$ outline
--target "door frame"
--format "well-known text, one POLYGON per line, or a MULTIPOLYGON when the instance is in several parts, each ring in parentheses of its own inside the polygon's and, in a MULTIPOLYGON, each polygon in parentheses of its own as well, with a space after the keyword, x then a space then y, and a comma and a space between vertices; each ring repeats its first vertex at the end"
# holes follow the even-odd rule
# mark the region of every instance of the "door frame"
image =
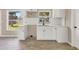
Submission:
POLYGON ((75 40, 74 42, 75 36, 75 32, 74 28, 75 22, 75 9, 72 9, 71 12, 71 45, 74 46, 75 46, 75 40))
POLYGON ((76 41, 76 35, 74 25, 75 27, 75 21, 76 17, 75 19, 76 15, 76 9, 72 9, 71 12, 71 45, 74 47, 78 48, 79 50, 79 48, 76 44, 75 39, 76 41))

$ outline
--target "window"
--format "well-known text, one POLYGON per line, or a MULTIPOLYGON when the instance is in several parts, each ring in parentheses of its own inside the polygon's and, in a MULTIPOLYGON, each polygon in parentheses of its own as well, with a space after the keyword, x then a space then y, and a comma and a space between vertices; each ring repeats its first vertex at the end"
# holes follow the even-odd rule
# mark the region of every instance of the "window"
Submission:
POLYGON ((20 24, 21 24, 22 18, 21 19, 22 15, 21 11, 17 10, 10 10, 9 9, 8 14, 7 25, 8 23, 7 29, 10 30, 17 30, 20 24))
POLYGON ((41 12, 40 11, 39 16, 47 16, 45 17, 49 16, 49 12, 41 12))

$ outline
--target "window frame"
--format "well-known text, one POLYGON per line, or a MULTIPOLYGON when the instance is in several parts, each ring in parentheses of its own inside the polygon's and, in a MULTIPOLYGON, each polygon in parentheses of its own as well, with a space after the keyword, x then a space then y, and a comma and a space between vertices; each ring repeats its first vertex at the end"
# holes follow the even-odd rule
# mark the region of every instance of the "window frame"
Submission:
MULTIPOLYGON (((7 14, 6 12, 7 16, 7 18, 6 27, 8 31, 17 31, 18 29, 18 28, 15 30, 9 29, 9 21, 12 21, 10 20, 9 19, 9 12, 10 12, 14 11, 12 12, 17 11, 21 12, 21 19, 23 22, 23 15, 22 10, 10 9, 12 10, 7 10, 7 14)), ((20 20, 16 20, 14 21, 18 21, 20 20)), ((20 26, 20 25, 19 24, 19 26, 20 26)))

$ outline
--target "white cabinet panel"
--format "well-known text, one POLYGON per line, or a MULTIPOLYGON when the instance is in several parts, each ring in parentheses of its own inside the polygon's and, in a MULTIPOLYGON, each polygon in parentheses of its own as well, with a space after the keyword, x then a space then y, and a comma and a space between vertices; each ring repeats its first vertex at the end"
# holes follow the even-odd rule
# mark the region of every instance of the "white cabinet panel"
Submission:
POLYGON ((55 40, 56 40, 56 36, 57 32, 56 27, 53 27, 52 30, 52 39, 55 40))
POLYGON ((46 40, 51 40, 52 38, 52 28, 50 27, 45 27, 44 36, 46 40))
POLYGON ((64 27, 58 27, 46 26, 37 26, 37 40, 57 40, 59 42, 67 42, 68 38, 68 29, 64 27))
POLYGON ((44 27, 39 27, 41 26, 38 27, 37 25, 37 40, 42 40, 44 36, 42 35, 44 35, 43 31, 44 27))
POLYGON ((54 9, 53 12, 53 16, 56 17, 65 17, 65 10, 63 9, 54 9))
POLYGON ((61 27, 57 28, 57 41, 60 42, 67 42, 68 38, 68 29, 64 27, 61 27))
POLYGON ((56 29, 54 27, 50 26, 37 26, 37 40, 56 40, 56 29))

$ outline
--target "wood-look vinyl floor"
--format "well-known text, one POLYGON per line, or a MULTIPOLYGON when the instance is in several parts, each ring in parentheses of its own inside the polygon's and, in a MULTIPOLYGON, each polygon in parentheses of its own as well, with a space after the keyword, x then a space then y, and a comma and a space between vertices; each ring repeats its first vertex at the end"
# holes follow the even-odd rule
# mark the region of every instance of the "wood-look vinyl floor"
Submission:
POLYGON ((73 47, 66 43, 58 43, 55 41, 49 40, 51 41, 47 40, 41 40, 31 39, 23 40, 19 40, 15 38, 0 38, 0 50, 77 50, 77 48, 73 47))

